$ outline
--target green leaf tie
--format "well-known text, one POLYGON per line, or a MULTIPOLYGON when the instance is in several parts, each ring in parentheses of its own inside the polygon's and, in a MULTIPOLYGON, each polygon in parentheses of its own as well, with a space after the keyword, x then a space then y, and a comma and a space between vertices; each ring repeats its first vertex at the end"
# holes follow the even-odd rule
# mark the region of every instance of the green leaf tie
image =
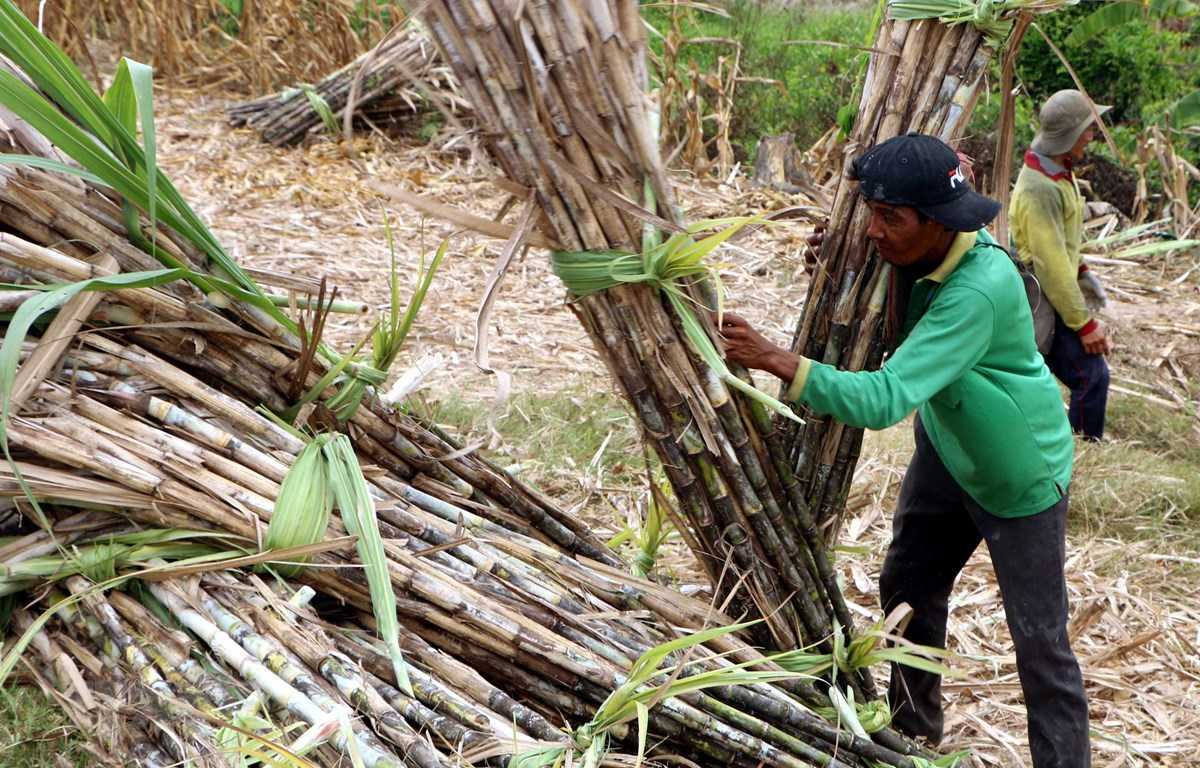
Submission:
POLYGON ((704 257, 748 224, 761 220, 761 216, 697 222, 685 232, 674 235, 664 243, 650 247, 641 254, 612 250, 597 250, 570 252, 556 251, 551 254, 552 269, 571 292, 580 297, 603 291, 621 284, 648 284, 665 295, 678 316, 685 334, 693 349, 726 385, 755 400, 776 413, 799 423, 803 423, 791 408, 732 374, 692 309, 698 302, 685 292, 685 280, 699 281, 711 279, 716 289, 718 307, 706 309, 720 313, 722 292, 716 268, 704 263, 704 257), (698 241, 690 235, 715 225, 730 225, 698 241))

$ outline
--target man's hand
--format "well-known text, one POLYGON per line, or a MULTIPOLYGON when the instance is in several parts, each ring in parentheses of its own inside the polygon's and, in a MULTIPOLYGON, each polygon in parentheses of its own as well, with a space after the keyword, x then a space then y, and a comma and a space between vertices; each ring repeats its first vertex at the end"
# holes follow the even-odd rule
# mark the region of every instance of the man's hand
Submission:
POLYGON ((795 377, 799 360, 798 356, 770 342, 756 330, 743 318, 735 314, 725 313, 720 331, 725 339, 726 356, 730 361, 752 369, 763 370, 773 374, 788 383, 795 377))
POLYGON ((1107 295, 1102 283, 1096 275, 1090 269, 1086 269, 1079 274, 1077 282, 1087 308, 1093 313, 1104 309, 1107 305, 1107 295))
POLYGON ((814 272, 818 257, 826 234, 827 221, 817 225, 813 232, 806 239, 807 247, 804 254, 805 261, 804 266, 805 272, 810 275, 814 272))
POLYGON ((1097 355, 1107 355, 1112 349, 1112 343, 1107 337, 1103 326, 1097 321, 1095 329, 1091 332, 1080 337, 1084 349, 1088 354, 1097 355))

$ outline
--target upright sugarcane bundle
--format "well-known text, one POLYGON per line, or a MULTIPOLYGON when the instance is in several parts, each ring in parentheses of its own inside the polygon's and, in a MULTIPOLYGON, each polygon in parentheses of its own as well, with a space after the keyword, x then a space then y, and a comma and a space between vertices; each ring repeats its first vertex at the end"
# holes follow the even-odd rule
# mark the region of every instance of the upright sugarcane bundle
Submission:
MULTIPOLYGON (((659 152, 653 101, 646 96, 645 41, 637 4, 631 1, 506 3, 499 0, 436 0, 423 7, 423 18, 479 119, 487 149, 516 186, 508 187, 540 212, 524 217, 539 242, 554 244, 556 270, 576 299, 571 304, 630 403, 662 464, 689 525, 694 550, 724 599, 732 598, 735 612, 757 612, 767 619, 760 641, 777 648, 828 644, 837 624, 846 632, 852 625, 828 559, 761 399, 723 364, 713 345, 716 336, 708 310, 716 310, 716 291, 700 261, 705 253, 730 234, 727 230, 695 245, 685 232, 659 152), (673 235, 664 245, 658 233, 673 235)), ((871 687, 866 678, 849 681, 867 696, 871 687)))
MULTIPOLYGON (((0 588, 9 593, 54 583, 67 591, 53 612, 27 619, 20 642, 31 642, 53 679, 83 696, 59 648, 96 676, 123 679, 147 696, 159 713, 129 726, 150 736, 144 759, 151 765, 192 760, 200 753, 221 765, 229 734, 261 730, 248 703, 241 727, 222 718, 246 690, 271 701, 281 724, 299 723, 331 746, 316 757, 325 766, 355 755, 369 765, 439 767, 459 760, 464 744, 481 744, 473 759, 508 756, 548 741, 558 757, 578 750, 598 763, 610 742, 632 750, 642 736, 653 736, 651 755, 685 752, 702 765, 914 767, 925 754, 884 728, 868 737, 858 714, 843 701, 835 721, 859 723, 848 731, 814 710, 830 703, 823 691, 778 665, 817 675, 871 664, 872 637, 834 653, 764 658, 723 627, 733 619, 705 603, 627 575, 587 528, 480 457, 372 396, 382 372, 361 370, 343 381, 332 375, 352 364, 319 351, 317 330, 282 312, 247 278, 237 288, 222 276, 244 273, 184 217, 182 200, 165 199, 178 229, 135 207, 149 160, 125 170, 103 168, 127 193, 120 196, 88 174, 81 183, 64 181, 63 166, 37 161, 4 179, 0 257, 23 287, 0 348, 5 463, 0 466, 0 497, 38 521, 0 548, 0 588), (346 480, 336 492, 337 510, 309 542, 263 551, 276 519, 294 519, 284 493, 310 445, 276 413, 313 428, 339 430, 332 442, 356 449, 339 455, 346 480), (253 573, 223 569, 302 564, 291 581, 282 570, 248 596, 253 573), (305 586, 342 607, 324 614, 303 608, 305 586), (105 590, 119 584, 144 586, 136 602, 105 590), (408 671, 374 635, 404 645, 408 671), (376 598, 379 578, 395 605, 381 613, 376 598), (34 321, 55 307, 59 311, 37 338, 34 321), (643 716, 635 705, 657 702, 661 686, 666 697, 643 716), (194 654, 174 627, 199 640, 194 654), (679 678, 663 660, 686 663, 679 678), (161 258, 184 266, 152 270, 161 258), (382 553, 368 563, 367 539, 382 553), (296 392, 313 395, 297 412, 296 392)), ((20 155, 51 148, 30 122, 17 131, 20 155)), ((32 107, 24 114, 71 140, 71 131, 32 107)), ((0 677, 19 663, 22 643, 7 644, 0 677)), ((8 95, 24 92, 0 75, 8 95)), ((859 710, 881 725, 877 707, 859 710)))
POLYGON ((373 124, 409 118, 434 107, 460 114, 466 112, 466 103, 458 93, 452 77, 425 33, 415 24, 409 23, 390 34, 374 48, 314 85, 302 85, 274 94, 234 105, 227 112, 232 125, 252 127, 269 143, 279 146, 296 144, 308 136, 323 130, 338 131, 345 117, 345 111, 353 95, 353 117, 365 119, 373 124))
MULTIPOLYGON (((888 11, 877 32, 854 125, 843 160, 844 172, 863 151, 891 137, 914 131, 934 135, 954 146, 966 128, 982 88, 987 69, 1017 15, 1050 11, 1069 2, 1050 0, 888 0, 888 11)), ((828 229, 792 344, 792 350, 807 357, 851 371, 877 368, 897 331, 896 294, 909 289, 897 283, 898 275, 879 259, 866 237, 870 212, 843 171, 836 189, 828 229)), ((828 540, 835 540, 861 447, 864 431, 804 410, 804 425, 784 424, 788 456, 814 518, 828 540)))

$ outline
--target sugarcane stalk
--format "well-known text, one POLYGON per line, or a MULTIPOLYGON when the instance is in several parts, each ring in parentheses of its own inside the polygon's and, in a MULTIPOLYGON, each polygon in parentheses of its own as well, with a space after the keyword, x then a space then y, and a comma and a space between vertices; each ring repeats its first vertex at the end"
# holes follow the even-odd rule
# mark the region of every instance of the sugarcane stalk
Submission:
MULTIPOLYGON (((472 699, 489 711, 494 711, 537 739, 550 740, 560 738, 561 732, 541 716, 486 680, 474 669, 451 655, 438 650, 417 635, 405 630, 402 636, 402 644, 405 654, 413 657, 430 669, 435 669, 447 685, 442 684, 418 669, 410 669, 415 691, 422 703, 436 711, 447 711, 466 726, 475 729, 482 728, 484 724, 468 703, 460 701, 460 695, 472 699)), ((374 674, 385 680, 394 680, 390 664, 382 653, 372 648, 362 639, 338 635, 334 639, 344 652, 358 658, 374 674)), ((530 691, 532 686, 518 690, 530 691)), ((529 681, 541 681, 532 676, 529 681)))
POLYGON ((142 604, 122 593, 113 592, 108 599, 117 612, 136 629, 139 634, 149 640, 157 652, 156 662, 161 659, 162 663, 176 670, 190 684, 203 694, 206 699, 219 709, 229 708, 239 700, 228 687, 188 654, 187 648, 190 642, 186 635, 175 633, 178 637, 172 637, 172 631, 162 626, 142 604))
MULTIPOLYGON (((471 729, 454 719, 437 713, 417 700, 408 697, 395 688, 380 681, 371 682, 355 668, 348 657, 339 657, 326 638, 323 644, 272 613, 261 598, 250 597, 249 602, 257 608, 255 617, 280 643, 284 643, 310 667, 318 670, 327 681, 336 686, 344 698, 360 711, 384 723, 390 731, 399 733, 402 740, 390 737, 398 746, 407 746, 416 736, 406 724, 394 722, 401 716, 420 728, 432 730, 447 745, 455 750, 471 746, 486 738, 486 731, 471 729)), ((474 715, 472 719, 476 727, 493 728, 492 719, 484 715, 474 715)), ((311 633, 316 636, 318 629, 311 633)))
MULTIPOLYGON (((68 696, 73 689, 80 698, 80 703, 85 706, 91 698, 87 693, 76 688, 76 679, 82 680, 86 688, 86 674, 80 672, 77 666, 74 676, 66 671, 67 665, 73 665, 70 654, 50 637, 43 628, 29 645, 50 669, 55 689, 68 696)), ((167 768, 175 761, 146 738, 140 739, 134 736, 130 749, 139 763, 147 768, 167 768)), ((120 747, 111 729, 98 728, 93 730, 95 737, 99 739, 105 752, 114 755, 120 747)), ((19 609, 13 612, 12 618, 15 627, 23 631, 30 631, 34 620, 27 610, 19 609)), ((124 728, 129 729, 130 724, 125 724, 124 728)), ((140 732, 140 727, 134 727, 140 732)))
MULTIPOLYGON (((320 707, 310 698, 282 678, 253 656, 236 641, 214 623, 186 604, 183 598, 175 593, 174 588, 162 583, 150 583, 148 588, 171 612, 180 622, 209 646, 211 650, 237 671, 239 675, 305 721, 312 725, 323 723, 336 714, 320 707)), ((361 737, 359 731, 350 736, 358 741, 355 748, 370 768, 400 768, 403 764, 400 759, 361 737)), ((350 749, 346 735, 339 731, 332 739, 335 745, 344 752, 350 749)))
POLYGON ((205 723, 193 719, 187 707, 181 703, 174 689, 159 673, 140 645, 126 631, 112 607, 97 593, 92 589, 92 584, 82 576, 72 576, 65 580, 66 587, 76 596, 81 596, 84 602, 113 642, 113 655, 122 659, 134 670, 140 683, 153 693, 156 706, 179 727, 189 740, 195 743, 201 762, 222 766, 230 764, 212 747, 213 729, 205 723))

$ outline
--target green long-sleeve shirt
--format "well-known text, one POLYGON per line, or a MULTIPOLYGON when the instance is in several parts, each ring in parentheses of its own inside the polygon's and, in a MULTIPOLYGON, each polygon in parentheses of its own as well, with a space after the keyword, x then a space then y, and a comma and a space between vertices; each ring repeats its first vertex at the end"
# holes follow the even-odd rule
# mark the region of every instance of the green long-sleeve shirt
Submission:
POLYGON ((1049 166, 1050 161, 1029 151, 1014 187, 1009 207, 1010 224, 1018 256, 1024 262, 1031 265, 1046 298, 1068 327, 1080 333, 1088 333, 1095 327, 1078 284, 1078 278, 1081 268, 1081 247, 1084 201, 1069 170, 1049 166))
POLYGON ((848 372, 803 357, 787 396, 852 426, 879 429, 894 425, 917 409, 934 446, 951 475, 984 510, 1001 517, 1019 517, 1037 513, 1057 503, 1069 485, 1074 446, 1059 390, 1035 345, 1030 308, 1017 269, 986 231, 963 233, 956 238, 941 267, 915 283, 909 303, 903 341, 878 372, 848 372))

